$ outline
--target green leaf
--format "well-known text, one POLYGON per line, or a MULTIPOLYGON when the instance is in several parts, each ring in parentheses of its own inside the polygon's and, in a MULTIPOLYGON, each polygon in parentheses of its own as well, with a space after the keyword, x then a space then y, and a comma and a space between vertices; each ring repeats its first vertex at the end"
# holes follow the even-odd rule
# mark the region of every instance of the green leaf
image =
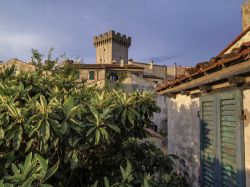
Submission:
POLYGON ((96 182, 92 185, 90 186, 93 187, 97 187, 98 185, 98 181, 94 181, 96 182))
POLYGON ((17 151, 19 148, 21 144, 23 134, 23 130, 21 126, 22 125, 19 125, 15 133, 13 141, 13 145, 15 150, 17 151))
POLYGON ((122 113, 121 120, 123 125, 125 125, 126 121, 127 111, 127 109, 125 108, 122 113))
POLYGON ((0 187, 5 187, 3 181, 4 180, 0 180, 0 187))
POLYGON ((120 133, 121 132, 119 127, 115 125, 107 125, 109 128, 117 132, 118 133, 120 133))
POLYGON ((0 140, 3 140, 4 138, 5 133, 2 127, 0 127, 0 140))
POLYGON ((60 127, 60 131, 61 135, 63 135, 67 132, 68 128, 68 126, 67 122, 63 122, 60 127))
POLYGON ((14 175, 20 173, 20 171, 14 163, 12 163, 11 166, 12 166, 12 170, 14 174, 14 175))
POLYGON ((29 151, 30 147, 31 147, 33 142, 34 142, 34 139, 30 139, 28 143, 27 144, 26 149, 25 147, 25 152, 29 151))
POLYGON ((50 136, 50 125, 47 120, 46 120, 44 124, 43 125, 41 131, 42 129, 42 137, 45 141, 46 142, 49 140, 50 136))
POLYGON ((149 184, 147 178, 145 176, 144 180, 144 184, 143 187, 149 187, 149 184))
POLYGON ((94 115, 95 119, 98 119, 99 118, 99 114, 97 110, 95 108, 91 107, 89 107, 92 114, 94 115))
POLYGON ((44 174, 45 175, 47 171, 48 167, 48 160, 46 160, 41 156, 38 154, 35 155, 35 156, 39 163, 42 169, 42 174, 44 174))
POLYGON ((106 140, 109 140, 109 136, 107 132, 104 128, 99 128, 99 129, 104 136, 106 140))
POLYGON ((27 175, 33 166, 31 163, 32 159, 32 153, 28 153, 30 154, 26 157, 22 170, 23 179, 25 179, 27 175))
POLYGON ((96 145, 99 144, 100 138, 100 133, 99 129, 97 129, 95 135, 95 143, 96 145))
POLYGON ((25 181, 22 185, 19 186, 21 187, 30 187, 32 183, 35 179, 33 176, 31 177, 26 180, 25 181))
POLYGON ((93 127, 91 128, 87 131, 86 137, 87 136, 88 137, 96 128, 97 127, 93 127))
POLYGON ((105 187, 110 187, 110 185, 109 181, 107 177, 104 177, 104 181, 105 187))
POLYGON ((124 182, 126 180, 126 176, 124 168, 121 166, 120 165, 120 170, 122 174, 124 182))
POLYGON ((50 178, 52 175, 53 177, 53 174, 57 171, 60 164, 60 163, 59 159, 56 164, 55 164, 50 168, 48 170, 45 176, 44 181, 44 182, 50 178))

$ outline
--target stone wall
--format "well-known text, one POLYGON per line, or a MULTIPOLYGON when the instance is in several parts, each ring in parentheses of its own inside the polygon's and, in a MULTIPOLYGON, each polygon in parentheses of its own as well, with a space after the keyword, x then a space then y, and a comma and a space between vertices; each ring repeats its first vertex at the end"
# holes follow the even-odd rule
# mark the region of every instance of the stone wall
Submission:
POLYGON ((80 69, 80 80, 85 80, 87 81, 87 85, 97 85, 102 88, 103 86, 104 88, 105 82, 105 69, 92 69, 94 70, 88 69, 80 69), (89 80, 89 71, 93 71, 95 72, 94 76, 94 80, 89 80))
POLYGON ((168 104, 168 154, 175 154, 180 158, 176 162, 177 168, 182 171, 184 175, 187 179, 189 184, 194 187, 199 186, 200 152, 200 128, 199 119, 197 114, 199 110, 199 98, 192 99, 188 96, 181 95, 177 95, 176 98, 169 99, 168 104))
POLYGON ((242 29, 244 30, 250 26, 250 1, 246 1, 248 2, 243 3, 242 8, 242 29))
POLYGON ((118 43, 113 42, 112 45, 112 60, 114 60, 117 62, 115 63, 120 63, 121 61, 122 59, 126 65, 128 62, 128 47, 125 46, 118 43))
POLYGON ((145 68, 144 69, 144 73, 147 75, 154 75, 158 77, 160 77, 164 79, 166 79, 167 67, 163 65, 154 64, 153 62, 147 63, 135 62, 131 60, 130 59, 129 64, 133 64, 137 66, 145 68))
POLYGON ((250 187, 250 89, 248 89, 243 91, 243 102, 244 112, 246 116, 246 119, 244 121, 244 130, 245 148, 245 162, 246 180, 246 187, 250 187))

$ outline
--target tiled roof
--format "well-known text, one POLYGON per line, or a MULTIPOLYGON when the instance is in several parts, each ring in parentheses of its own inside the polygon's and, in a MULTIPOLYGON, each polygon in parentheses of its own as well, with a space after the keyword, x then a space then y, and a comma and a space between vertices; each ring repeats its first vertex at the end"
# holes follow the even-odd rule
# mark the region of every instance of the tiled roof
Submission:
POLYGON ((122 66, 119 64, 74 64, 77 68, 82 69, 143 69, 145 68, 141 67, 135 65, 129 64, 124 64, 124 66, 122 66))
POLYGON ((234 41, 229 44, 219 55, 219 56, 222 55, 236 43, 238 42, 236 41, 238 41, 250 31, 250 26, 242 32, 236 37, 234 41))
POLYGON ((205 62, 197 64, 194 68, 191 68, 186 71, 186 73, 181 75, 174 80, 166 82, 165 84, 161 85, 158 86, 157 91, 158 92, 180 85, 180 84, 192 81, 192 80, 200 77, 206 75, 206 73, 215 70, 215 71, 219 71, 221 67, 225 67, 224 68, 228 67, 237 63, 240 63, 250 59, 250 42, 245 42, 247 43, 244 43, 238 48, 233 49, 231 53, 227 54, 220 55, 211 59, 209 62, 205 62))

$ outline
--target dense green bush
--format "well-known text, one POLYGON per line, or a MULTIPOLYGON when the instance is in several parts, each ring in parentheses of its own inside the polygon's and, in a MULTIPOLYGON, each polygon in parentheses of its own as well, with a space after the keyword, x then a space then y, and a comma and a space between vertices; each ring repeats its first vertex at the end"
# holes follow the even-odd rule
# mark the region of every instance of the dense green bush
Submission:
POLYGON ((55 70, 49 73, 38 71, 32 73, 22 73, 16 75, 13 67, 0 74, 0 186, 70 186, 74 187, 81 186, 165 186, 183 186, 182 179, 175 171, 173 162, 170 156, 166 156, 152 144, 141 140, 149 136, 144 129, 150 126, 153 113, 159 111, 151 93, 145 92, 139 92, 125 93, 121 91, 108 91, 86 87, 84 82, 78 82, 74 72, 71 76, 72 67, 68 67, 69 71, 61 70, 55 70))

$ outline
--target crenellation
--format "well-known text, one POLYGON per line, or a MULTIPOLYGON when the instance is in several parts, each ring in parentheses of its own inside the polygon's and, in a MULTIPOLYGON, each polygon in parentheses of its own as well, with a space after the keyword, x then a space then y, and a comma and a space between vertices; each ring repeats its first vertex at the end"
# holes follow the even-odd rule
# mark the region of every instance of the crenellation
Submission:
POLYGON ((124 64, 128 62, 128 48, 130 47, 131 43, 131 37, 125 35, 115 31, 111 30, 112 31, 106 32, 104 33, 94 37, 94 45, 96 48, 96 55, 97 63, 112 63, 112 60, 116 60, 118 63, 122 59, 124 60, 124 64))

